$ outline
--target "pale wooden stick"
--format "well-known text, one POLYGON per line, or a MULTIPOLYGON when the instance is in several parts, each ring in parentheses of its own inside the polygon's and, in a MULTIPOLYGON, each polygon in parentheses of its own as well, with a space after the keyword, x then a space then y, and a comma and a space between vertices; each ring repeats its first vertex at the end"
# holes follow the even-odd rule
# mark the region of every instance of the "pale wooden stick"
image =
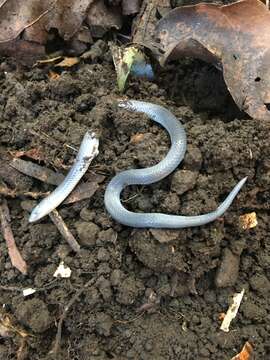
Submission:
POLYGON ((13 266, 19 270, 19 271, 25 275, 27 274, 27 265, 23 258, 22 257, 16 245, 12 230, 9 223, 10 221, 10 215, 8 207, 6 200, 2 200, 2 202, 0 205, 0 218, 3 236, 6 242, 10 259, 13 266))

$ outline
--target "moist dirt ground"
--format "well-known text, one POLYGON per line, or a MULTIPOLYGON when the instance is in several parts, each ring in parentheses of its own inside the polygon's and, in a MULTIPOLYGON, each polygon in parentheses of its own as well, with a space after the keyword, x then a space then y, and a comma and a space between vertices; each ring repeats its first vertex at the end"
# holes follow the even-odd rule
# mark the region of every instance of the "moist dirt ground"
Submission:
MULTIPOLYGON (((270 189, 270 169, 269 124, 252 119, 237 110, 223 82, 221 73, 213 67, 198 61, 186 60, 169 65, 166 69, 156 68, 156 81, 131 79, 124 97, 117 92, 115 70, 108 49, 102 45, 103 55, 91 63, 82 63, 66 71, 62 71, 59 78, 51 79, 48 67, 18 70, 9 61, 2 59, 0 74, 0 171, 1 183, 16 191, 18 197, 6 197, 11 215, 11 225, 17 245, 28 266, 28 276, 21 275, 11 264, 4 239, 0 233, 0 304, 4 306, 0 313, 9 315, 15 330, 7 334, 1 328, 0 359, 16 359, 18 349, 21 359, 76 359, 85 360, 134 359, 139 360, 210 359, 229 360, 240 351, 247 340, 254 348, 254 359, 270 359, 269 333, 270 255, 269 229, 270 189), (166 131, 149 120, 146 116, 117 109, 116 100, 124 98, 138 99, 163 105, 174 113, 185 126, 189 146, 184 161, 169 177, 150 186, 126 188, 123 194, 123 201, 128 209, 139 212, 161 212, 171 214, 194 215, 213 211, 241 178, 248 176, 248 181, 224 216, 211 224, 196 228, 173 230, 132 229, 115 222, 104 209, 104 191, 110 179, 118 172, 133 168, 144 168, 157 163, 164 157, 171 145, 166 131), (47 216, 37 223, 28 224, 29 212, 37 201, 23 194, 27 192, 45 192, 53 190, 53 186, 24 175, 11 168, 9 162, 16 152, 37 149, 41 156, 40 165, 65 174, 74 161, 78 147, 86 130, 93 130, 98 134, 100 141, 99 154, 90 166, 91 171, 104 176, 104 180, 91 198, 69 205, 60 206, 59 211, 70 230, 81 245, 81 253, 74 253, 47 216), (232 295, 244 288, 245 292, 238 314, 227 333, 220 330, 221 318, 228 308, 232 295), (77 293, 62 323, 61 348, 56 355, 52 351, 59 322, 66 306, 77 293), (239 216, 256 211, 258 225, 245 231, 239 224, 239 216), (61 260, 73 271, 69 279, 55 279, 53 275, 61 260), (29 287, 39 290, 28 297, 23 297, 21 290, 29 287), (20 349, 22 339, 19 329, 28 333, 25 346, 20 349), (83 287, 92 278, 91 286, 83 287)), ((34 161, 26 155, 23 160, 34 161)))

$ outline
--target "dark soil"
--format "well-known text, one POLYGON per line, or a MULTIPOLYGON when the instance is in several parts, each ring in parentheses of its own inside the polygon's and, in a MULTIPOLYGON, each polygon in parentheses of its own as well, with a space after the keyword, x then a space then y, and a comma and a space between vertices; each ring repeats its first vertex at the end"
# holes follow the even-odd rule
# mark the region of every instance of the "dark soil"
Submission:
MULTIPOLYGON (((17 245, 29 267, 29 274, 25 277, 12 267, 4 240, 0 233, 1 304, 5 304, 5 311, 12 315, 15 323, 34 336, 28 337, 25 359, 49 359, 57 330, 57 324, 68 301, 93 277, 95 283, 86 289, 72 305, 64 321, 59 359, 99 360, 120 359, 163 360, 173 359, 229 360, 239 351, 247 340, 255 347, 255 359, 269 359, 270 349, 269 337, 270 323, 269 313, 270 275, 269 211, 270 207, 270 168, 269 125, 247 117, 237 111, 224 85, 221 74, 211 66, 195 61, 186 61, 168 66, 166 70, 158 70, 155 83, 131 79, 125 96, 161 104, 171 110, 184 124, 188 139, 188 150, 184 161, 170 177, 151 186, 127 188, 123 195, 127 207, 134 211, 192 215, 212 211, 242 177, 248 176, 248 182, 223 218, 206 226, 176 231, 131 229, 114 222, 105 211, 103 198, 106 185, 115 173, 130 168, 151 166, 161 160, 170 146, 166 132, 142 115, 129 113, 116 109, 115 100, 121 97, 117 91, 114 67, 108 53, 97 63, 83 63, 69 71, 62 73, 58 80, 49 80, 47 68, 18 72, 3 60, 0 75, 0 103, 1 181, 19 192, 28 191, 45 192, 54 188, 19 173, 7 166, 6 159, 11 151, 26 150, 37 148, 45 155, 40 164, 64 173, 72 163, 76 154, 72 147, 77 149, 87 128, 96 131, 100 139, 100 153, 91 166, 91 170, 107 177, 91 199, 60 207, 60 213, 82 247, 80 254, 73 253, 47 216, 37 224, 28 224, 29 211, 36 203, 29 198, 7 198, 11 214, 11 224, 17 245), (231 296, 243 288, 246 292, 239 311, 228 334, 220 330, 220 314, 227 311, 231 296), (258 223, 254 229, 241 230, 238 216, 256 210, 258 223), (53 274, 62 259, 72 270, 71 278, 54 280, 53 274), (14 288, 39 288, 38 292, 25 298, 19 290, 14 288)), ((0 339, 0 359, 15 359, 20 343, 20 335, 0 339)))

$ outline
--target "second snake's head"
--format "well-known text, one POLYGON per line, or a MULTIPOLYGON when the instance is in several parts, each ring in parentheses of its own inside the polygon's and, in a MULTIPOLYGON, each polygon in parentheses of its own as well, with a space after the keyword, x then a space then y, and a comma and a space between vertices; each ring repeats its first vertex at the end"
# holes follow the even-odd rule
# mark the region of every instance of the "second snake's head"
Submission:
POLYGON ((134 103, 130 100, 120 100, 118 103, 118 107, 123 108, 127 110, 134 111, 136 111, 136 108, 134 103))

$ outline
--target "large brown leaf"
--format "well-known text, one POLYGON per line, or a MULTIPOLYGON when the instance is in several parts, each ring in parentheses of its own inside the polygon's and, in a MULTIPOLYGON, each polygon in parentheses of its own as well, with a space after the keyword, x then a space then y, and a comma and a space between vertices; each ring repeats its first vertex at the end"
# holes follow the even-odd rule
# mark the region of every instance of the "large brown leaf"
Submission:
POLYGON ((0 42, 5 42, 16 39, 19 34, 25 29, 26 29, 25 39, 43 44, 47 42, 48 32, 51 28, 56 28, 61 36, 66 40, 70 39, 80 27, 86 15, 87 10, 93 0, 48 0, 44 1, 28 0, 21 1, 15 0, 7 0, 0 8, 0 42))
POLYGON ((99 37, 111 28, 115 28, 119 29, 122 25, 122 14, 119 7, 105 5, 104 0, 44 0, 40 1, 34 0, 0 0, 0 53, 6 55, 12 56, 22 63, 30 65, 42 56, 44 56, 45 50, 45 45, 50 37, 50 30, 55 29, 63 40, 68 41, 73 50, 80 49, 85 49, 85 46, 81 47, 79 42, 84 43, 89 43, 89 39, 91 35, 99 37), (83 26, 84 20, 90 27, 83 26))
POLYGON ((237 105, 251 116, 258 119, 270 120, 270 12, 263 3, 258 0, 244 0, 225 6, 220 6, 212 4, 200 4, 193 6, 186 6, 172 10, 163 18, 159 22, 156 29, 156 34, 164 52, 159 61, 163 64, 169 59, 173 59, 185 56, 193 56, 214 63, 223 70, 224 79, 231 94, 237 105))

